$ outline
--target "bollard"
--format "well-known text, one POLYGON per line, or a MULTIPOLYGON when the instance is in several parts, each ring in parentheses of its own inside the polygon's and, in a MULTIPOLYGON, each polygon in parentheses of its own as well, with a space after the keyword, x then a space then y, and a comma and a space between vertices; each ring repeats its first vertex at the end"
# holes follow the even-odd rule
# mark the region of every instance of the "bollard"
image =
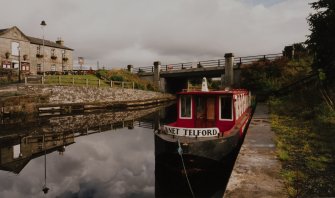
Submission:
POLYGON ((27 85, 27 77, 25 77, 25 85, 27 85))

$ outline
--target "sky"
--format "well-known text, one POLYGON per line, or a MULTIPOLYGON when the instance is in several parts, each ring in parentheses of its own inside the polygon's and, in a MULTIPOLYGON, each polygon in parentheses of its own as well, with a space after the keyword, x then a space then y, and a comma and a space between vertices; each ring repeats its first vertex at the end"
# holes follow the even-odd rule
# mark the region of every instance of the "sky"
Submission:
POLYGON ((164 64, 198 61, 202 60, 223 58, 225 53, 233 52, 236 57, 254 55, 260 55, 274 53, 281 53, 286 45, 305 41, 310 32, 306 18, 313 11, 308 4, 311 0, 160 0, 44 0, 12 0, 6 2, 6 9, 2 9, 0 13, 0 29, 16 26, 26 35, 42 38, 43 32, 40 26, 41 21, 45 20, 47 24, 45 28, 45 39, 55 41, 59 36, 63 39, 66 46, 74 49, 74 65, 78 65, 78 57, 84 57, 85 65, 95 67, 99 61, 99 67, 114 68, 125 68, 129 63, 135 67, 152 65, 154 61, 160 61, 164 64))

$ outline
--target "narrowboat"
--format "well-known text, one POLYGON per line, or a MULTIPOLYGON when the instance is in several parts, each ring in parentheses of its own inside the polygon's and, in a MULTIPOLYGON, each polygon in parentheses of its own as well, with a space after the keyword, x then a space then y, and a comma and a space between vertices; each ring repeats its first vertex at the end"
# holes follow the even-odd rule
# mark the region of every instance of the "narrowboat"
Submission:
POLYGON ((172 123, 164 125, 155 131, 155 153, 156 157, 162 154, 181 154, 185 157, 192 156, 219 161, 236 147, 243 136, 252 117, 251 95, 250 91, 243 89, 229 89, 214 91, 207 90, 207 81, 204 77, 202 84, 201 90, 187 90, 177 93, 177 120, 172 123))

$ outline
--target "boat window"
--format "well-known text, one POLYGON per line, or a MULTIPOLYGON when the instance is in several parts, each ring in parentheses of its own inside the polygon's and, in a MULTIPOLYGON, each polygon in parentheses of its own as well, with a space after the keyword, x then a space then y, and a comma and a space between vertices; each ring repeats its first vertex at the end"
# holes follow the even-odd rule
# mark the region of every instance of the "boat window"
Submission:
POLYGON ((230 119, 231 121, 232 117, 232 97, 230 96, 221 96, 220 99, 220 119, 230 119))
POLYGON ((181 111, 180 117, 185 118, 191 118, 191 96, 186 95, 182 95, 180 98, 180 113, 181 111))

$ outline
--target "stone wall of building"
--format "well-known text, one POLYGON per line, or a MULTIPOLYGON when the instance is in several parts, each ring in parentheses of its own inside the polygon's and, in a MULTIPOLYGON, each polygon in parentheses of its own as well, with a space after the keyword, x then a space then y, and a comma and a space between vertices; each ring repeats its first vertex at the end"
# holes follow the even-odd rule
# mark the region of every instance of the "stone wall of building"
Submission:
POLYGON ((3 63, 4 63, 8 62, 11 66, 12 62, 18 65, 14 66, 18 68, 19 58, 18 54, 16 55, 12 54, 12 44, 13 42, 17 43, 20 47, 20 57, 21 62, 26 62, 22 56, 27 55, 27 57, 30 57, 30 41, 21 34, 19 30, 13 29, 13 30, 6 33, 0 36, 0 58, 1 68, 3 67, 3 63), (8 57, 6 57, 6 53, 10 53, 8 57))
POLYGON ((61 72, 62 71, 62 65, 64 68, 64 70, 71 70, 73 69, 73 51, 64 49, 50 47, 48 46, 44 46, 44 51, 42 45, 32 44, 30 46, 31 57, 30 55, 31 60, 30 61, 32 66, 31 69, 31 73, 35 74, 37 73, 39 69, 39 64, 40 66, 40 71, 38 72, 56 71, 61 72), (44 55, 43 57, 37 57, 37 54, 44 55), (65 52, 65 54, 64 55, 61 53, 65 52), (52 56, 57 58, 51 58, 52 56), (64 59, 61 57, 64 56, 64 59), (44 59, 44 64, 43 62, 44 59))
POLYGON ((13 64, 15 65, 14 68, 18 68, 19 62, 19 58, 18 54, 12 54, 13 49, 12 43, 17 43, 20 49, 20 54, 21 68, 22 74, 27 73, 33 74, 37 74, 39 66, 41 72, 46 71, 56 71, 60 72, 64 70, 73 70, 73 50, 70 49, 64 46, 64 41, 59 41, 53 42, 45 40, 45 45, 43 51, 43 42, 39 39, 24 35, 17 27, 13 27, 8 29, 0 30, 0 68, 13 68, 13 64), (44 55, 43 57, 37 57, 37 54, 44 55), (47 46, 49 42, 50 46, 47 46), (7 53, 10 56, 6 56, 7 53), (8 63, 8 67, 3 65, 7 65, 8 63))

